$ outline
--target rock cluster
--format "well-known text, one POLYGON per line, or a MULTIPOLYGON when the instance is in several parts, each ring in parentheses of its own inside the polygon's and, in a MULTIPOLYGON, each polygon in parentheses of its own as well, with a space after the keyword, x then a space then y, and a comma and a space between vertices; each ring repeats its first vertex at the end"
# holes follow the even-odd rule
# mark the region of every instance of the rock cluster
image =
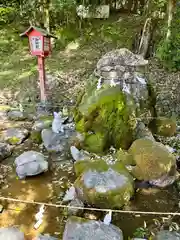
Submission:
MULTIPOLYGON (((178 177, 176 159, 171 148, 158 141, 158 137, 172 138, 177 133, 177 125, 175 120, 163 117, 156 118, 155 96, 151 84, 141 70, 149 63, 141 57, 124 48, 112 51, 106 54, 98 61, 94 77, 90 79, 86 91, 77 104, 74 113, 74 120, 66 114, 54 112, 54 116, 46 114, 40 114, 33 122, 31 129, 23 127, 14 127, 2 129, 0 136, 0 162, 12 154, 13 149, 24 143, 27 139, 37 144, 41 144, 46 152, 60 155, 70 150, 73 160, 76 179, 72 187, 67 191, 63 201, 67 203, 69 207, 65 214, 69 217, 64 230, 63 240, 78 239, 90 240, 106 239, 123 240, 123 232, 111 223, 111 214, 108 221, 97 221, 83 218, 83 208, 87 205, 109 209, 120 209, 130 201, 135 191, 135 180, 145 182, 151 186, 164 187, 173 184, 178 177)), ((49 167, 48 157, 38 151, 29 149, 15 158, 16 175, 21 179, 48 171, 49 167)), ((21 122, 29 117, 24 111, 5 107, 0 110, 0 119, 21 122)), ((24 234, 14 228, 2 228, 0 232, 0 239, 25 240, 24 234)), ((172 233, 161 231, 156 236, 156 240, 167 239, 179 239, 178 233, 172 233)), ((33 240, 55 240, 56 238, 40 235, 33 240)))

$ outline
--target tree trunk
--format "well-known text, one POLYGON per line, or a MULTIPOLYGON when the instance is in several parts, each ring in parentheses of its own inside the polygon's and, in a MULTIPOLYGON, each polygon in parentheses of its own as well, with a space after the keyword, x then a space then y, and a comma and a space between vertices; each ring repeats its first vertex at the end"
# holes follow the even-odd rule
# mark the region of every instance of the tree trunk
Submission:
POLYGON ((167 12, 168 16, 168 24, 167 22, 168 28, 166 36, 166 40, 170 40, 169 39, 171 35, 171 27, 173 19, 173 13, 175 8, 176 0, 169 0, 168 3, 167 11, 168 13, 167 12))
POLYGON ((46 0, 44 4, 44 12, 43 10, 44 14, 43 13, 44 17, 43 15, 44 20, 44 26, 48 32, 49 30, 50 32, 50 1, 48 0, 46 0))
POLYGON ((133 6, 132 12, 134 13, 137 13, 138 7, 138 0, 134 0, 133 3, 134 1, 133 6))
POLYGON ((128 5, 127 3, 128 8, 128 12, 131 13, 133 5, 133 0, 128 0, 128 5))
POLYGON ((143 56, 145 58, 148 52, 149 46, 151 41, 152 33, 152 24, 153 26, 152 22, 152 18, 148 17, 150 18, 147 18, 144 25, 142 34, 139 46, 138 53, 139 54, 143 56))

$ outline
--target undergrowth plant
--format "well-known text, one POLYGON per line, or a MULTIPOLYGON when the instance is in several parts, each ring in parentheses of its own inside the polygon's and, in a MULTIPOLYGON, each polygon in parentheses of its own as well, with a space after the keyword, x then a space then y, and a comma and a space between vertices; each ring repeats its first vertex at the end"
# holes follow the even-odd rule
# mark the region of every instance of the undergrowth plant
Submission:
MULTIPOLYGON (((157 48, 156 56, 160 59, 164 67, 168 69, 168 70, 175 71, 180 70, 180 30, 179 32, 180 26, 180 8, 177 8, 176 12, 174 16, 173 22, 171 28, 171 35, 169 39, 166 39, 164 35, 163 37, 159 44, 157 48)), ((165 31, 164 31, 165 33, 167 32, 165 31)))

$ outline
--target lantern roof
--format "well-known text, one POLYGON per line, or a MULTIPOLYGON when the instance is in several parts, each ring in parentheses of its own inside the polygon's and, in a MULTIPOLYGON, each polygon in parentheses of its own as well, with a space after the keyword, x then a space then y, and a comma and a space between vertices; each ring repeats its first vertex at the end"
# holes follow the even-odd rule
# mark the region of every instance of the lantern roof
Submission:
POLYGON ((54 38, 58 39, 57 38, 56 36, 55 38, 55 36, 51 34, 47 31, 44 29, 34 26, 30 26, 26 31, 20 34, 21 37, 25 37, 29 35, 28 34, 32 31, 35 30, 39 32, 44 36, 54 38))

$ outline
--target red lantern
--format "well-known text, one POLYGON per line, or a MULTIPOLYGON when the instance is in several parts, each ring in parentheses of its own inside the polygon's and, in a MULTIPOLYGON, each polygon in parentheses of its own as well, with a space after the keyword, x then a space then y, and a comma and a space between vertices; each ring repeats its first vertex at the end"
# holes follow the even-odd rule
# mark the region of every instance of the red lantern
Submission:
POLYGON ((41 101, 45 101, 46 100, 45 83, 45 75, 44 58, 48 56, 51 52, 51 38, 57 38, 45 30, 44 29, 33 26, 31 26, 23 33, 19 35, 22 37, 28 37, 31 55, 36 56, 38 56, 38 60, 39 76, 40 85, 41 97, 41 101))

